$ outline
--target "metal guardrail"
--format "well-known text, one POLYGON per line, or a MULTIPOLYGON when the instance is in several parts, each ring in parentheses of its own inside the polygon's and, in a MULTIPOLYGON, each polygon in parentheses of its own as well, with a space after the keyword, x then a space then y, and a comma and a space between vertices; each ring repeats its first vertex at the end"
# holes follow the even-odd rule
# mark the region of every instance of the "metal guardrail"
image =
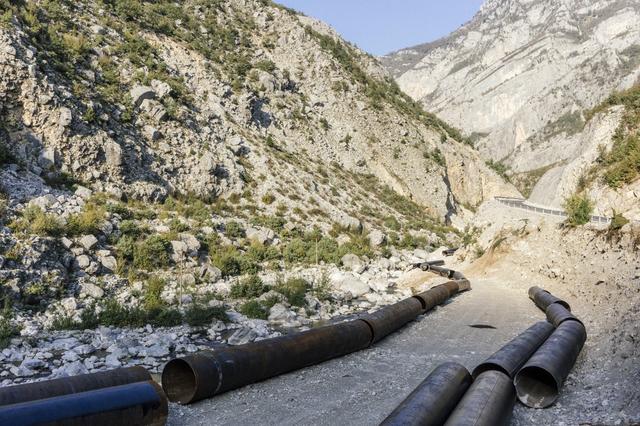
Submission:
MULTIPOLYGON (((566 218, 568 214, 562 210, 536 206, 532 205, 526 203, 526 199, 507 197, 494 197, 497 201, 510 207, 517 208, 542 214, 566 218)), ((590 222, 598 224, 609 224, 612 219, 604 216, 592 215, 590 222)))

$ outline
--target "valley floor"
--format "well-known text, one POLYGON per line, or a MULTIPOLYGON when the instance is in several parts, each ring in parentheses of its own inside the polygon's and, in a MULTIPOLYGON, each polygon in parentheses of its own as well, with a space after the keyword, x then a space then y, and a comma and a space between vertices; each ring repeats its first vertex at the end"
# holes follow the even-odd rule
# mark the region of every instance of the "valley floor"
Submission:
MULTIPOLYGON (((172 406, 169 425, 250 425, 254 424, 309 425, 371 425, 380 423, 440 362, 456 361, 472 369, 508 341, 537 321, 544 320, 544 316, 527 297, 526 290, 531 283, 525 277, 507 277, 501 274, 490 278, 472 279, 473 291, 463 293, 367 350, 243 388, 188 407, 172 406), (496 328, 477 328, 472 325, 488 325, 496 328)), ((635 380, 633 374, 621 377, 612 369, 603 381, 601 366, 608 353, 604 346, 606 338, 596 326, 590 330, 588 341, 556 404, 547 410, 532 410, 517 403, 512 424, 626 424, 640 420, 640 394, 635 389, 623 397, 619 385, 637 383, 640 366, 635 369, 635 380)), ((577 305, 574 312, 580 316, 585 305, 561 290, 558 295, 577 305)))

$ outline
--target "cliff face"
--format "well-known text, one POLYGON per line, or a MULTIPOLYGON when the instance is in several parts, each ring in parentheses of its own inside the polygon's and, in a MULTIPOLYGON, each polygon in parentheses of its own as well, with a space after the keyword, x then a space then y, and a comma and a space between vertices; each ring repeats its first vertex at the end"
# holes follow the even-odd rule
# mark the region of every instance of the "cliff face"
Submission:
MULTIPOLYGON (((488 197, 514 190, 480 162, 475 152, 453 139, 456 133, 433 116, 426 114, 399 90, 375 60, 345 43, 326 25, 262 1, 229 0, 210 3, 192 1, 179 8, 169 2, 108 2, 104 8, 91 1, 30 3, 23 12, 6 12, 0 36, 0 95, 2 102, 2 137, 12 156, 36 175, 53 177, 63 172, 99 191, 148 200, 162 200, 169 194, 190 194, 206 200, 250 191, 258 198, 268 191, 298 191, 303 200, 307 180, 329 193, 342 178, 334 174, 330 165, 357 175, 373 174, 383 184, 423 205, 430 215, 440 218, 457 213, 459 203, 476 204, 488 197), (471 184, 450 177, 460 175, 458 158, 474 166, 478 178, 471 184), (325 169, 331 179, 314 179, 315 169, 325 169), (59 34, 46 32, 47 25, 58 30, 59 34)), ((358 210, 348 191, 341 202, 322 195, 318 202, 322 210, 358 210)))
POLYGON ((399 51, 382 58, 383 64, 392 72, 402 89, 432 111, 470 135, 484 158, 504 161, 515 173, 534 170, 573 158, 574 146, 566 147, 568 137, 581 131, 584 124, 583 111, 599 103, 612 92, 631 87, 640 75, 640 2, 633 0, 561 0, 534 1, 526 0, 488 0, 469 23, 447 37, 435 42, 399 51))

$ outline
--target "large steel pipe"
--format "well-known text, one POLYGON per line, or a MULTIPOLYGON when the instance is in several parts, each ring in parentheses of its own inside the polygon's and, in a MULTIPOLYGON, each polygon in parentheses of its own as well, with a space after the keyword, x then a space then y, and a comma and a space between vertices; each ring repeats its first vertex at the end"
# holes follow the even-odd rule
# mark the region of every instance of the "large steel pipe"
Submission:
POLYGON ((418 268, 420 268, 425 271, 429 270, 431 266, 441 266, 445 264, 444 260, 436 260, 432 261, 428 261, 414 264, 413 267, 418 268))
POLYGON ((457 293, 459 288, 456 282, 451 281, 447 283, 436 286, 426 291, 416 295, 413 297, 421 301, 423 308, 425 312, 430 310, 436 306, 443 303, 453 295, 457 293))
POLYGON ((167 400, 161 388, 153 381, 134 383, 26 402, 19 403, 0 407, 0 425, 23 426, 39 425, 56 426, 112 426, 116 425, 139 426, 147 425, 156 426, 163 426, 166 422, 168 411, 168 405, 167 400))
POLYGON ((551 303, 547 308, 545 313, 548 321, 556 327, 557 327, 565 321, 569 320, 581 322, 578 318, 571 313, 565 306, 559 303, 551 303))
POLYGON ((440 365, 383 421, 380 425, 389 426, 439 426, 443 424, 471 384, 473 380, 466 368, 456 363, 449 362, 440 365))
POLYGON ((525 363, 554 331, 554 326, 546 321, 542 321, 535 324, 516 337, 478 366, 473 371, 473 377, 476 378, 485 371, 492 370, 500 371, 513 379, 518 371, 525 363))
POLYGON ((530 298, 541 310, 546 311, 547 307, 554 303, 560 304, 570 311, 571 309, 569 304, 563 300, 558 298, 547 291, 537 286, 534 286, 529 289, 528 293, 530 298))
POLYGON ((373 334, 373 338, 371 343, 375 343, 397 330, 423 313, 424 311, 423 305, 420 299, 414 297, 410 297, 399 302, 382 308, 372 313, 360 316, 360 318, 370 326, 373 334))
POLYGON ((445 426, 489 426, 508 425, 510 420, 515 402, 515 392, 512 380, 506 375, 498 371, 489 370, 482 373, 475 380, 446 422, 445 426))
POLYGON ((429 270, 437 274, 450 279, 453 278, 456 271, 446 268, 439 266, 434 265, 430 265, 429 270))
POLYGON ((313 329, 303 332, 255 342, 243 345, 227 347, 172 360, 165 367, 162 373, 162 385, 169 399, 173 402, 188 404, 237 388, 272 377, 354 352, 368 347, 373 339, 372 329, 367 322, 360 319, 313 329))
POLYGON ((563 383, 573 366, 586 340, 586 331, 582 323, 570 320, 561 323, 542 346, 538 349, 517 374, 514 381, 518 397, 523 404, 535 408, 544 408, 553 404, 557 399, 563 383))
POLYGON ((139 382, 143 382, 152 380, 151 376, 147 370, 141 367, 137 366, 135 367, 121 368, 102 372, 55 379, 51 380, 5 387, 0 387, 0 406, 48 398, 116 386, 139 382))

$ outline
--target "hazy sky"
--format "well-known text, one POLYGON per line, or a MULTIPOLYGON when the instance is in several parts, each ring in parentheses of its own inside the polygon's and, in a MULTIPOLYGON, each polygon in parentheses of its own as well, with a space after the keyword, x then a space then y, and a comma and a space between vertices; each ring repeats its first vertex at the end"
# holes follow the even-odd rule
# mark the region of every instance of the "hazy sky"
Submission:
POLYGON ((382 55, 392 51, 437 39, 448 34, 469 20, 479 9, 484 0, 338 0, 274 0, 280 3, 328 23, 346 39, 373 55, 382 55))

